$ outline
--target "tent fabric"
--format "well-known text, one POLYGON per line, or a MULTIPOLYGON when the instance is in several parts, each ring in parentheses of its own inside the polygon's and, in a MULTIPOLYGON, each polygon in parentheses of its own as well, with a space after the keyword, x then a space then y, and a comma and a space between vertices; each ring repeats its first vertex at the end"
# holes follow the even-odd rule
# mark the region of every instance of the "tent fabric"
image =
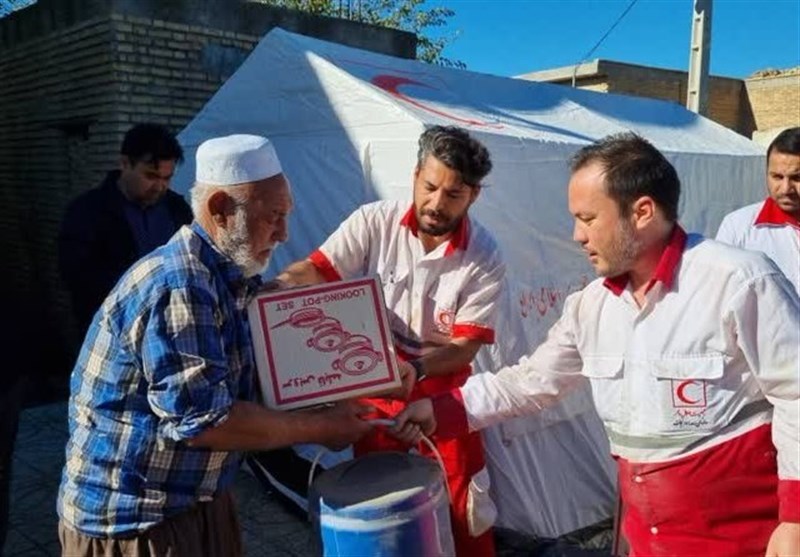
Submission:
MULTIPOLYGON (((588 91, 446 68, 359 50, 274 29, 266 35, 240 67, 178 136, 188 161, 180 167, 173 182, 177 190, 186 194, 194 179, 194 153, 202 140, 233 133, 265 134, 273 141, 296 198, 288 242, 275 252, 268 275, 311 253, 358 205, 380 199, 411 200, 411 176, 416 163, 418 134, 431 125, 462 125, 489 148, 495 165, 471 214, 493 232, 508 262, 508 276, 495 345, 482 350, 476 359, 475 372, 491 372, 533 350, 560 313, 564 298, 594 279, 592 269, 572 239, 573 222, 567 210, 568 159, 577 149, 608 134, 634 130, 654 143, 676 167, 684 185, 679 215, 684 228, 713 236, 724 214, 763 197, 764 156, 753 142, 674 103, 588 91)), ((615 503, 615 470, 603 429, 587 392, 578 392, 538 416, 512 420, 484 432, 500 525, 538 536, 555 537, 612 516, 615 503)))

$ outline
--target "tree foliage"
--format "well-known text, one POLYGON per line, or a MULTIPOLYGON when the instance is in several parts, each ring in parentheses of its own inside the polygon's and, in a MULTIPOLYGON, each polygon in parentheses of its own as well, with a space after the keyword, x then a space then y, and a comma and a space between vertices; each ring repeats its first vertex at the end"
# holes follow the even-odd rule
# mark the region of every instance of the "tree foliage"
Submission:
POLYGON ((416 34, 418 41, 417 58, 426 62, 461 68, 466 67, 463 62, 446 58, 442 54, 445 47, 455 39, 455 33, 442 33, 455 11, 445 7, 425 7, 426 0, 254 0, 262 3, 302 11, 322 16, 339 17, 402 30, 416 34))

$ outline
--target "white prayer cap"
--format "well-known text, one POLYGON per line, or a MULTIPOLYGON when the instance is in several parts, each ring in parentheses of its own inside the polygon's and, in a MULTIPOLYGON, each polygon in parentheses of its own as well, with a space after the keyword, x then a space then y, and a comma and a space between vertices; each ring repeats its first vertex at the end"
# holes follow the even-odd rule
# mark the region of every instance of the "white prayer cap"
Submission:
POLYGON ((200 145, 196 153, 196 181, 203 184, 218 186, 230 186, 262 180, 282 173, 281 166, 273 146, 269 140, 257 135, 238 134, 210 139, 200 145))

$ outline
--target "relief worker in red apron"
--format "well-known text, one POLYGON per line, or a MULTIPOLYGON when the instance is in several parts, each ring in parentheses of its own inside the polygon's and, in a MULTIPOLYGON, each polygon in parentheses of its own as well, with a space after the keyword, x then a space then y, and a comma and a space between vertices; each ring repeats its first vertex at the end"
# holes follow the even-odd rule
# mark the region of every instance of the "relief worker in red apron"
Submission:
MULTIPOLYGON (((417 379, 413 392, 404 393, 405 397, 417 398, 445 392, 462 384, 470 374, 472 361, 480 347, 494 342, 494 324, 506 268, 494 239, 487 230, 468 216, 468 211, 481 192, 481 182, 491 169, 490 156, 486 148, 460 128, 435 126, 420 136, 417 165, 413 172, 413 203, 390 201, 371 202, 356 209, 322 245, 305 260, 292 264, 277 279, 289 285, 306 285, 372 275, 380 276, 390 326, 403 377, 417 379)), ((490 527, 496 512, 489 496, 489 477, 485 467, 482 444, 479 433, 468 433, 456 439, 435 443, 444 461, 453 501, 451 511, 457 554, 489 556, 495 554, 490 527)), ((378 430, 373 437, 355 447, 356 454, 379 450, 408 450, 408 445, 401 445, 378 430)), ((379 416, 391 418, 405 407, 405 401, 372 400, 379 416)), ((420 447, 422 454, 429 454, 427 447, 420 447)))
POLYGON ((404 442, 416 440, 419 432, 454 438, 492 425, 508 417, 535 414, 579 388, 590 388, 618 467, 618 480, 623 509, 621 524, 633 556, 702 555, 723 557, 754 555, 783 556, 800 554, 800 298, 788 279, 764 254, 740 249, 685 232, 677 221, 680 182, 674 166, 646 140, 631 133, 607 137, 575 154, 568 190, 569 208, 575 220, 574 236, 601 277, 566 299, 562 315, 533 353, 501 371, 472 375, 462 387, 409 404, 392 431, 404 442))

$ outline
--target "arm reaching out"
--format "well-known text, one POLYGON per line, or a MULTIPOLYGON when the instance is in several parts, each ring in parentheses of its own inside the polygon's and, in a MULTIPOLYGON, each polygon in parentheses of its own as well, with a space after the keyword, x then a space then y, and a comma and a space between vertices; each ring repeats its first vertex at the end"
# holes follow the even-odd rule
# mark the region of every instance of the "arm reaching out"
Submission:
POLYGON ((575 324, 580 293, 576 293, 567 299, 563 316, 550 330, 544 343, 537 348, 533 355, 523 356, 517 364, 502 369, 494 373, 485 373, 471 376, 463 386, 446 393, 439 394, 433 399, 423 399, 412 403, 396 417, 396 425, 390 432, 402 441, 409 442, 415 437, 414 423, 424 435, 431 435, 435 430, 440 438, 452 438, 470 431, 476 431, 511 417, 534 414, 556 403, 562 397, 587 382, 581 374, 582 362, 575 340, 575 324))
POLYGON ((208 447, 217 450, 267 450, 283 447, 297 443, 319 443, 335 450, 339 450, 356 441, 374 427, 361 417, 372 411, 372 408, 350 401, 341 402, 331 407, 305 411, 273 411, 250 402, 238 401, 233 404, 226 419, 216 426, 205 430, 195 437, 187 441, 190 446, 208 447))

